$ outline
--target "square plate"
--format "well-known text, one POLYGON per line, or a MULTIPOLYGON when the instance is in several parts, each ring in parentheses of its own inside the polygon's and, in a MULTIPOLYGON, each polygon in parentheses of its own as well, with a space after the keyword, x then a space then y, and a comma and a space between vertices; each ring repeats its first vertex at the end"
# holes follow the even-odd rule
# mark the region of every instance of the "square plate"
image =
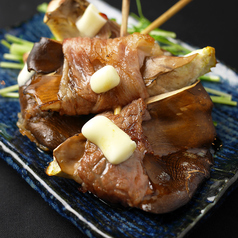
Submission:
MULTIPOLYGON (((17 170, 30 186, 41 194, 42 198, 46 201, 58 212, 74 224, 86 235, 92 237, 139 237, 137 236, 150 237, 158 236, 165 237, 182 237, 200 220, 205 217, 211 208, 214 207, 230 186, 236 186, 237 177, 238 159, 237 155, 238 137, 238 108, 224 105, 215 105, 212 115, 214 120, 218 123, 217 130, 218 137, 223 141, 223 148, 215 153, 215 163, 211 171, 211 177, 203 184, 189 203, 183 207, 171 213, 160 215, 151 214, 135 209, 127 209, 120 207, 114 207, 101 201, 90 193, 82 193, 77 189, 78 185, 73 181, 61 178, 49 177, 45 174, 45 169, 52 159, 52 155, 38 149, 27 137, 23 137, 19 132, 16 123, 18 119, 17 115, 20 110, 19 100, 0 97, 0 157, 17 170)), ((43 14, 37 14, 30 20, 22 24, 18 27, 7 30, 0 30, 0 39, 4 39, 4 34, 8 33, 34 42, 39 40, 41 36, 51 37, 51 33, 47 27, 42 23, 43 14)), ((213 74, 220 76, 222 80, 220 84, 215 84, 204 82, 204 86, 212 88, 232 94, 235 101, 238 101, 238 75, 227 67, 221 63, 213 70, 213 74)), ((7 87, 16 83, 16 79, 19 71, 0 68, 0 81, 4 80, 7 87)), ((120 12, 99 1, 95 1, 99 9, 102 8, 105 12, 109 12, 115 18, 120 18, 120 12)), ((7 53, 7 49, 1 45, 0 48, 0 61, 3 61, 3 54, 7 53)))

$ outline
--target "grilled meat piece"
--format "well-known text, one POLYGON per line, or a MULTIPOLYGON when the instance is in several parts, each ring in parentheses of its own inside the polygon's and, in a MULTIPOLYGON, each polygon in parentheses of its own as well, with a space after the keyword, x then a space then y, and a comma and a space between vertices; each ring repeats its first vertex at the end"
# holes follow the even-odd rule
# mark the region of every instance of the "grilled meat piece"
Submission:
POLYGON ((206 92, 202 87, 200 83, 196 83, 183 91, 149 105, 147 110, 146 105, 142 99, 135 100, 130 104, 122 109, 121 114, 115 115, 111 112, 106 112, 101 114, 112 120, 117 126, 125 131, 137 144, 137 148, 133 154, 128 160, 116 165, 110 163, 99 148, 80 134, 74 136, 68 139, 54 150, 54 160, 59 166, 63 172, 81 184, 82 191, 90 191, 100 198, 113 203, 119 203, 125 206, 136 207, 149 212, 156 213, 164 213, 172 211, 182 206, 188 202, 204 179, 209 177, 210 173, 210 168, 213 162, 209 149, 215 137, 215 130, 211 120, 211 112, 212 104, 210 99, 206 92), (181 120, 185 122, 180 127, 181 120), (195 121, 192 120, 193 116, 197 118, 195 121), (188 115, 190 112, 194 116, 188 115), (206 137, 203 135, 206 131, 206 137))
POLYGON ((55 107, 50 99, 43 104, 39 104, 42 110, 52 110, 57 111, 61 114, 73 115, 77 115, 102 112, 102 111, 114 109, 118 106, 124 106, 137 98, 141 98, 145 99, 149 96, 142 77, 140 70, 143 65, 146 56, 157 56, 163 53, 152 37, 136 33, 129 36, 105 40, 97 38, 74 38, 68 39, 63 42, 64 63, 63 71, 58 94, 58 107, 55 107), (90 79, 94 72, 106 65, 112 65, 117 71, 121 80, 118 86, 104 93, 98 94, 92 91, 90 84, 90 79))
POLYGON ((68 173, 77 181, 81 181, 82 185, 81 189, 85 191, 90 191, 97 195, 97 196, 106 200, 109 198, 110 202, 121 203, 125 205, 136 206, 146 194, 152 193, 151 192, 148 178, 142 165, 142 161, 147 151, 150 151, 150 147, 143 134, 141 123, 143 119, 148 117, 146 110, 146 106, 142 99, 139 99, 122 109, 121 113, 115 116, 112 112, 108 112, 101 114, 107 117, 111 120, 120 128, 126 132, 136 143, 137 147, 132 156, 124 162, 118 165, 111 164, 105 157, 99 148, 94 144, 86 140, 82 141, 82 136, 76 135, 70 138, 63 143, 56 149, 55 149, 53 154, 63 172, 68 173), (74 148, 73 152, 70 148, 74 148), (71 151, 69 155, 67 151, 71 151))

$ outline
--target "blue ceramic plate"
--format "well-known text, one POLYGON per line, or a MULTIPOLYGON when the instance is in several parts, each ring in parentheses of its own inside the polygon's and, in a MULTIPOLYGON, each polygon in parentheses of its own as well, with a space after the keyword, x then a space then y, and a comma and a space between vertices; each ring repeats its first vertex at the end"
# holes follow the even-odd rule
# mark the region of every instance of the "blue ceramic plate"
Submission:
MULTIPOLYGON (((17 115, 20 110, 19 103, 17 99, 0 98, 0 157, 20 173, 23 178, 36 190, 41 194, 42 198, 64 217, 68 219, 80 229, 85 234, 90 237, 155 237, 182 237, 217 204, 219 200, 230 187, 235 187, 238 175, 237 171, 238 165, 237 149, 238 147, 238 134, 237 130, 238 126, 238 107, 234 107, 222 105, 215 105, 213 112, 213 119, 218 123, 217 130, 218 135, 223 142, 223 148, 216 153, 214 166, 211 172, 211 178, 207 180, 187 205, 170 214, 158 215, 151 214, 135 209, 126 209, 118 207, 113 207, 103 202, 89 193, 82 193, 77 190, 78 185, 73 181, 60 178, 48 177, 44 172, 46 167, 52 159, 51 155, 40 150, 26 137, 21 136, 16 125, 18 119, 17 115)), ((51 34, 48 28, 42 23, 43 15, 40 14, 35 16, 29 21, 16 28, 9 30, 8 33, 33 41, 38 41, 41 36, 50 37, 51 34)), ((238 101, 238 78, 237 74, 222 64, 218 64, 217 68, 212 73, 218 75, 222 78, 222 83, 216 84, 203 83, 208 87, 220 90, 232 94, 235 101, 238 101)), ((16 79, 18 74, 18 70, 10 70, 0 68, 0 83, 3 79, 7 86, 16 84, 16 79)), ((0 61, 4 60, 2 55, 8 51, 2 44, 0 47, 0 61)), ((5 30, 0 30, 0 39, 4 38, 5 30)))

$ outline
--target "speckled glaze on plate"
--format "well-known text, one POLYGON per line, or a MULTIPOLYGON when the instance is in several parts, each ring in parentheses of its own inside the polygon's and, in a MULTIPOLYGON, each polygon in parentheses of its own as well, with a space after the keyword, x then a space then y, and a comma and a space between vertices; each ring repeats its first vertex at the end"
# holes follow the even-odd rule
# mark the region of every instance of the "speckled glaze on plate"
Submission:
MULTIPOLYGON (((101 201, 90 193, 82 193, 77 189, 78 185, 73 181, 61 178, 49 177, 45 174, 45 169, 52 159, 51 155, 40 150, 25 137, 20 134, 16 125, 18 119, 17 115, 20 110, 18 99, 9 99, 0 97, 0 157, 15 169, 26 181, 31 187, 40 193, 43 199, 47 202, 58 212, 74 224, 86 235, 90 237, 182 237, 198 222, 209 214, 210 209, 216 205, 222 196, 231 188, 236 186, 238 174, 237 170, 238 166, 238 158, 237 154, 238 142, 238 107, 234 107, 222 105, 215 105, 213 112, 213 119, 218 123, 217 130, 218 137, 223 141, 223 148, 215 153, 215 163, 211 172, 211 178, 203 184, 188 204, 181 208, 169 214, 158 215, 146 213, 137 209, 127 209, 120 207, 114 207, 101 201)), ((0 30, 0 38, 1 40, 6 32, 33 41, 38 41, 41 36, 50 37, 51 34, 48 28, 42 23, 43 15, 38 13, 29 21, 9 30, 0 30)), ((223 64, 219 64, 212 73, 218 75, 222 78, 222 82, 218 84, 204 83, 205 86, 223 91, 232 94, 235 101, 238 101, 238 75, 223 64)), ((0 69, 0 81, 4 80, 7 86, 16 84, 16 80, 19 70, 0 69)), ((2 55, 8 51, 4 46, 0 45, 0 61, 4 60, 2 55)))

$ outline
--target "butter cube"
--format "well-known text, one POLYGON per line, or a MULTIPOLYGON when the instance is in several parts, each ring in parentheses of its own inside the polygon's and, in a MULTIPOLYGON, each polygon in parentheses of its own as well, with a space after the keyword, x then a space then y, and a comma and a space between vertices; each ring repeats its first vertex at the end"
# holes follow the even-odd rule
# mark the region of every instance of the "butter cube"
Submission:
POLYGON ((96 7, 92 4, 90 4, 86 9, 84 13, 81 18, 78 19, 75 24, 76 24, 76 26, 80 32, 80 35, 83 37, 93 37, 97 34, 107 21, 106 19, 99 14, 100 13, 96 7))
POLYGON ((90 80, 90 84, 92 89, 95 93, 101 93, 106 92, 115 87, 120 83, 120 78, 116 70, 113 66, 109 65, 107 65, 95 72, 92 76, 90 80))
POLYGON ((127 134, 111 121, 111 120, 104 116, 96 116, 90 120, 83 126, 82 130, 82 134, 90 141, 98 146, 101 150, 105 156, 108 161, 113 164, 117 164, 121 163, 129 158, 133 153, 136 148, 136 142, 132 141, 128 134, 127 134))

